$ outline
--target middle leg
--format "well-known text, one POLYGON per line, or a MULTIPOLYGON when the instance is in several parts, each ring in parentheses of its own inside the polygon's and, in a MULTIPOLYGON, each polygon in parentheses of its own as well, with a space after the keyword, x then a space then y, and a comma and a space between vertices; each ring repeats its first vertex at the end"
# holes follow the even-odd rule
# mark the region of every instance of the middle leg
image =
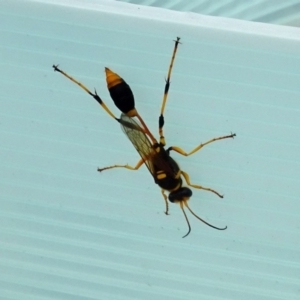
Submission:
POLYGON ((179 147, 175 146, 170 147, 166 150, 169 152, 172 150, 182 155, 187 156, 191 155, 198 151, 205 146, 216 141, 229 138, 233 138, 237 135, 235 134, 230 134, 230 135, 218 137, 219 138, 214 138, 202 144, 201 144, 188 153, 184 151, 184 150, 179 147))
POLYGON ((209 191, 215 194, 221 198, 223 198, 223 195, 222 195, 216 191, 210 188, 208 188, 198 185, 191 184, 189 176, 186 172, 182 171, 180 171, 182 176, 183 176, 185 180, 188 185, 195 188, 204 190, 209 191))
POLYGON ((163 189, 161 189, 161 192, 164 198, 166 206, 166 209, 165 214, 168 215, 170 214, 168 212, 169 208, 167 198, 166 193, 165 195, 165 190, 163 189))
POLYGON ((98 168, 97 171, 102 172, 102 171, 114 168, 125 168, 131 170, 138 170, 143 163, 144 165, 144 160, 142 159, 140 159, 136 165, 137 166, 133 167, 128 165, 115 165, 107 167, 102 168, 98 168))

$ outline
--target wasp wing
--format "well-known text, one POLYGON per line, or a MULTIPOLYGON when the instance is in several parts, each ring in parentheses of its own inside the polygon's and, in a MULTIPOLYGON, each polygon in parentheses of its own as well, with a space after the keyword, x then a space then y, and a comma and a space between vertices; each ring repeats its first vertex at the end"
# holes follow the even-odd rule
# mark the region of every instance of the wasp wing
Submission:
POLYGON ((154 168, 151 159, 155 154, 155 150, 153 148, 152 144, 145 133, 142 127, 137 121, 132 118, 127 116, 127 115, 122 113, 120 118, 119 120, 122 129, 125 134, 129 139, 143 160, 153 177, 154 175, 154 168))

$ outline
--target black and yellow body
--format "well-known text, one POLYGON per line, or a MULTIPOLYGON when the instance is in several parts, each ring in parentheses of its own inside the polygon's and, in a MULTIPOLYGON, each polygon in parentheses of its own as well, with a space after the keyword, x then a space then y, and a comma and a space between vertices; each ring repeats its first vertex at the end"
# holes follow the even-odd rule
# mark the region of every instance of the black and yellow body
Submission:
MULTIPOLYGON (((143 131, 142 127, 132 118, 128 117, 126 114, 122 114, 120 120, 121 125, 124 132, 130 140, 140 155, 142 159, 142 163, 145 163, 149 171, 153 177, 155 183, 159 185, 162 189, 167 191, 173 193, 177 191, 181 188, 182 184, 181 171, 178 165, 174 159, 170 156, 169 152, 165 150, 164 146, 160 143, 156 142, 152 145, 151 141, 143 131)), ((102 169, 98 170, 102 172, 102 169)))
POLYGON ((169 154, 164 148, 161 144, 154 145, 156 154, 153 158, 152 161, 154 172, 153 176, 156 184, 158 184, 161 188, 170 192, 174 191, 181 187, 182 183, 181 175, 179 166, 176 162, 169 154))
POLYGON ((183 178, 187 185, 194 188, 201 189, 212 192, 222 198, 224 197, 214 190, 199 185, 191 184, 188 174, 181 170, 179 166, 174 159, 170 156, 170 152, 174 151, 182 155, 187 156, 191 155, 198 151, 206 145, 221 139, 233 138, 235 134, 228 135, 212 139, 199 145, 188 153, 176 146, 172 146, 165 150, 166 141, 163 134, 164 118, 164 111, 168 95, 170 84, 170 79, 174 61, 180 38, 175 39, 175 45, 166 81, 160 116, 159 117, 159 134, 160 138, 158 142, 148 128, 136 109, 133 94, 129 86, 120 76, 109 69, 105 67, 107 86, 113 100, 118 109, 122 112, 120 118, 116 117, 105 104, 96 92, 93 93, 81 83, 70 76, 55 65, 53 65, 54 70, 59 72, 78 85, 95 99, 109 115, 119 122, 125 134, 129 139, 141 157, 137 164, 133 167, 128 165, 115 165, 103 168, 98 168, 98 172, 114 168, 125 168, 131 170, 138 170, 144 163, 153 177, 155 183, 160 187, 165 201, 166 207, 165 213, 168 214, 168 201, 179 204, 183 212, 189 228, 188 232, 184 237, 190 233, 191 229, 190 224, 184 209, 185 207, 197 218, 209 226, 222 231, 228 227, 219 228, 212 225, 202 219, 191 210, 187 202, 192 195, 191 189, 184 186, 183 178), (166 190, 169 193, 168 198, 165 194, 166 190))

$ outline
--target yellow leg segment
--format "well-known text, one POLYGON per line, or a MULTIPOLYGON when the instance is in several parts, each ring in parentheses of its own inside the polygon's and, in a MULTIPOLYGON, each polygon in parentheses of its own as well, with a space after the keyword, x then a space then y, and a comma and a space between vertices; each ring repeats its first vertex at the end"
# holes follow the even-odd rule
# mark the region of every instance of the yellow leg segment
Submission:
POLYGON ((144 164, 144 160, 143 159, 139 160, 139 161, 135 167, 134 167, 127 165, 115 165, 107 167, 102 168, 98 168, 97 171, 101 172, 105 170, 116 168, 125 168, 131 170, 137 170, 141 167, 140 166, 144 164))
POLYGON ((168 148, 167 151, 171 151, 172 150, 182 155, 187 156, 191 155, 198 151, 205 146, 216 141, 228 138, 233 138, 237 135, 235 134, 231 134, 229 135, 216 138, 214 138, 202 144, 201 144, 194 149, 188 153, 187 153, 182 149, 180 147, 174 146, 168 148))
POLYGON ((54 71, 56 71, 60 73, 76 84, 81 88, 95 99, 110 116, 115 119, 118 120, 115 116, 109 109, 98 95, 96 91, 95 90, 95 94, 94 94, 84 85, 66 73, 62 70, 58 68, 58 65, 53 65, 54 71))
POLYGON ((198 185, 191 184, 189 176, 186 172, 182 171, 181 170, 181 174, 184 178, 188 185, 189 186, 199 189, 200 189, 204 190, 209 191, 215 194, 221 198, 223 198, 223 195, 220 194, 216 191, 210 188, 208 188, 198 185))
POLYGON ((178 46, 180 39, 178 36, 176 40, 175 39, 175 44, 171 60, 169 68, 165 86, 163 99, 162 103, 161 112, 159 119, 159 128, 160 142, 162 145, 166 145, 165 140, 163 135, 164 117, 163 115, 167 99, 168 95, 168 90, 169 92, 171 74, 175 58, 178 46))
POLYGON ((161 192, 164 198, 166 206, 166 209, 165 214, 168 215, 169 213, 168 212, 169 208, 166 193, 165 195, 165 190, 163 189, 161 189, 161 192))

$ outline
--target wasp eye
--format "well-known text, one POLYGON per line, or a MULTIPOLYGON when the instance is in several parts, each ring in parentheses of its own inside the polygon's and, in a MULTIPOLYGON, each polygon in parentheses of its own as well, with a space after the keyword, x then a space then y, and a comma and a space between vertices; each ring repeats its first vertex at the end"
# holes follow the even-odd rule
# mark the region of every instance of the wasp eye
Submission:
POLYGON ((192 192, 189 188, 185 187, 182 187, 177 190, 170 193, 168 197, 169 201, 173 203, 177 201, 181 201, 186 200, 192 196, 192 192))

